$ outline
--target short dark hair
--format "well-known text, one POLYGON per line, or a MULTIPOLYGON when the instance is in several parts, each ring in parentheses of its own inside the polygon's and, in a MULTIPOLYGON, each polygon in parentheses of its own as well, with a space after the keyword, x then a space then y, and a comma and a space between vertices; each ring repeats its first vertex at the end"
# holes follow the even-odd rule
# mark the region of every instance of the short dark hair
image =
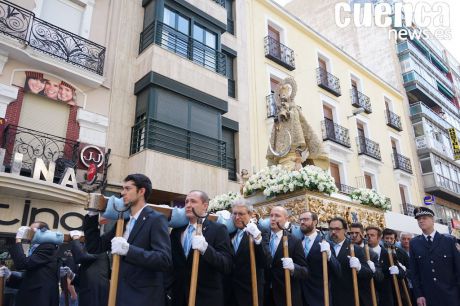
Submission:
POLYGON ((362 224, 360 223, 352 223, 350 226, 350 228, 358 228, 362 231, 360 232, 364 232, 364 228, 362 224))
POLYGON ((329 220, 328 225, 330 225, 330 223, 334 221, 338 221, 342 223, 343 228, 346 230, 348 229, 347 223, 343 218, 339 217, 333 217, 333 218, 329 220))
POLYGON ((142 188, 144 188, 145 189, 144 198, 147 203, 152 190, 152 185, 151 181, 148 177, 143 174, 136 173, 138 174, 131 174, 127 176, 124 180, 124 182, 132 181, 137 188, 138 190, 142 188))
POLYGON ((200 194, 200 199, 201 199, 203 203, 209 203, 210 200, 208 195, 203 191, 199 190, 192 190, 188 193, 196 192, 200 194))
POLYGON ((369 230, 374 230, 378 232, 378 236, 381 237, 382 235, 382 231, 379 227, 375 226, 368 226, 366 229, 366 233, 369 230))
POLYGON ((396 231, 393 230, 388 228, 385 228, 383 231, 383 236, 394 235, 395 239, 397 238, 397 234, 396 231))
POLYGON ((31 225, 36 223, 38 224, 38 228, 36 229, 41 229, 43 228, 47 230, 49 230, 50 229, 48 224, 46 222, 40 221, 34 221, 29 224, 31 225))

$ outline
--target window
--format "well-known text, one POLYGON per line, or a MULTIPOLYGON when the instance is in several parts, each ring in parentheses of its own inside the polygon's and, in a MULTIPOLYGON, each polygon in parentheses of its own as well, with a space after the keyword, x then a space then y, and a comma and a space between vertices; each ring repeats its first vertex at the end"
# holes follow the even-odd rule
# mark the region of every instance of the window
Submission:
POLYGON ((216 57, 217 39, 217 35, 203 27, 195 23, 193 27, 193 39, 199 43, 193 42, 193 61, 213 70, 216 70, 216 57))
POLYGON ((334 179, 336 185, 339 189, 340 191, 341 183, 342 185, 340 174, 340 168, 339 164, 338 164, 331 162, 330 163, 330 173, 331 175, 334 179))
POLYGON ((163 23, 165 24, 162 31, 161 41, 161 45, 167 47, 167 49, 179 55, 184 57, 188 57, 188 37, 190 33, 190 23, 189 19, 170 9, 166 7, 164 9, 163 23))
POLYGON ((423 136, 424 134, 423 125, 420 121, 420 123, 417 123, 413 125, 413 126, 415 137, 423 136))
POLYGON ((232 130, 224 127, 222 129, 222 140, 225 142, 226 146, 226 167, 228 170, 228 179, 233 181, 237 181, 236 170, 236 166, 235 143, 235 131, 232 130))
POLYGON ((233 7, 234 0, 225 0, 225 6, 227 13, 227 32, 234 35, 235 34, 234 27, 234 5, 233 7))
POLYGON ((236 57, 232 54, 223 50, 222 49, 222 53, 226 55, 226 70, 228 81, 228 96, 234 98, 236 98, 236 84, 235 79, 234 68, 236 57))
POLYGON ((156 4, 154 0, 151 0, 144 8, 144 18, 143 29, 147 28, 150 25, 155 21, 155 6, 156 4))
POLYGON ((374 181, 373 175, 368 173, 364 173, 364 177, 365 183, 366 188, 371 189, 375 189, 373 181, 374 181))
POLYGON ((82 20, 85 10, 84 6, 79 5, 75 2, 79 1, 59 0, 44 0, 41 10, 40 18, 52 24, 76 34, 80 35, 81 33, 82 20))

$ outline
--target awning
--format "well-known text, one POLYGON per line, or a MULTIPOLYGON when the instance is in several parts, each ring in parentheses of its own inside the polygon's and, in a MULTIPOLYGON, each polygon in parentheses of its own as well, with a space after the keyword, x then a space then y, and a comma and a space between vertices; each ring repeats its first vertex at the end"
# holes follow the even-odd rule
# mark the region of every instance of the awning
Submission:
POLYGON ((455 95, 450 89, 445 86, 441 82, 437 81, 436 80, 438 87, 438 89, 443 92, 443 93, 451 98, 455 97, 455 95))
MULTIPOLYGON (((405 215, 398 213, 392 212, 388 212, 384 214, 385 222, 386 227, 398 231, 403 232, 407 232, 418 235, 422 234, 422 233, 415 218, 405 215)), ((435 223, 435 228, 439 233, 449 234, 448 226, 439 223, 435 223)))

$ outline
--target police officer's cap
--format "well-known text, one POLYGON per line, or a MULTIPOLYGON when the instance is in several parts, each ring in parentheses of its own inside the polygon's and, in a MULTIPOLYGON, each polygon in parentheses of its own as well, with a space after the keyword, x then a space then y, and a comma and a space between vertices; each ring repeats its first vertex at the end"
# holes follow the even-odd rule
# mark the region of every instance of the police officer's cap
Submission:
POLYGON ((418 219, 419 217, 426 216, 434 217, 435 216, 434 212, 430 209, 426 207, 418 207, 414 209, 414 213, 415 219, 418 219))

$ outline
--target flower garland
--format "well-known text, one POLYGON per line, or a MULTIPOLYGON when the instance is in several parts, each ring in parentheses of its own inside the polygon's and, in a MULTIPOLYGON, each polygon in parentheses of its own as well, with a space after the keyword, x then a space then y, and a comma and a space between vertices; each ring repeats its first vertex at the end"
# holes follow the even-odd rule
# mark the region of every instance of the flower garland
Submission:
POLYGON ((241 198, 241 195, 234 192, 230 192, 225 194, 219 195, 210 200, 208 207, 208 211, 212 213, 223 210, 227 210, 231 208, 231 203, 235 200, 241 198))
POLYGON ((351 192, 350 197, 353 200, 358 200, 361 204, 374 207, 385 210, 387 211, 391 209, 391 205, 389 200, 384 196, 378 193, 374 189, 358 188, 351 192))
POLYGON ((305 189, 322 192, 330 195, 331 193, 338 192, 334 180, 327 171, 315 166, 309 165, 297 171, 290 171, 280 165, 265 168, 249 178, 245 184, 243 190, 244 195, 248 196, 257 191, 263 191, 263 194, 268 197, 295 191, 301 189, 305 189))

